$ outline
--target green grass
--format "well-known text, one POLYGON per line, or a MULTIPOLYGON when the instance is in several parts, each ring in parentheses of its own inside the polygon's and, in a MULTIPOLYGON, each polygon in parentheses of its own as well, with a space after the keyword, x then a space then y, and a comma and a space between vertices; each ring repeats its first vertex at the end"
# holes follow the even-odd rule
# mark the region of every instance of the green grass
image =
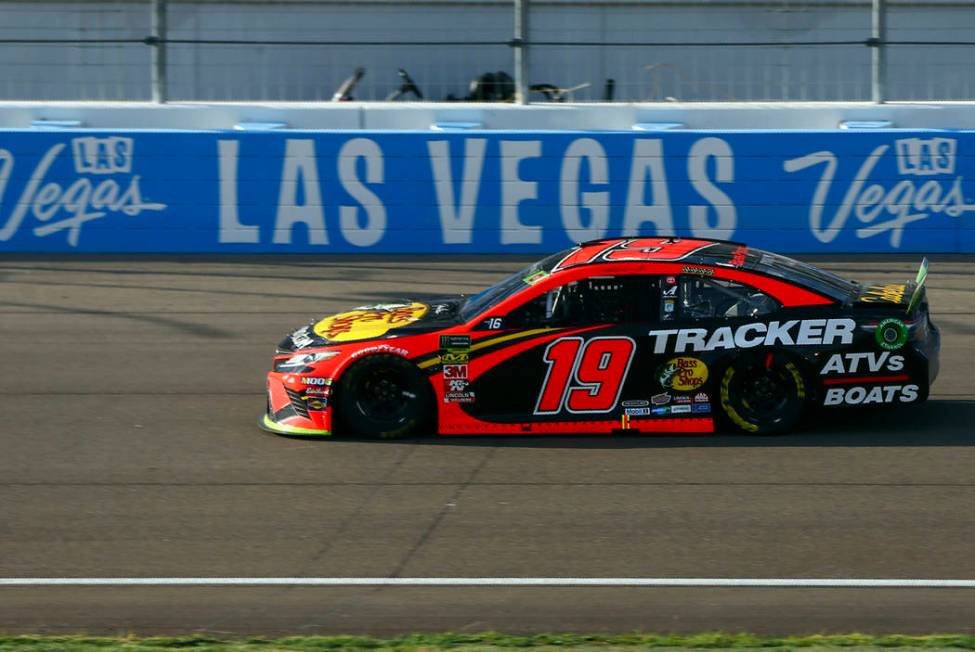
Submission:
POLYGON ((260 638, 227 640, 201 636, 140 638, 134 637, 44 636, 0 636, 0 652, 104 652, 115 650, 130 652, 170 652, 176 650, 190 650, 202 652, 351 652, 355 651, 400 652, 437 652, 443 650, 462 652, 503 652, 530 649, 539 652, 630 652, 652 649, 656 652, 692 650, 790 650, 803 648, 811 652, 828 652, 842 648, 843 652, 882 652, 887 649, 938 651, 975 650, 975 636, 955 635, 905 636, 901 635, 871 636, 858 634, 793 637, 771 637, 742 634, 655 635, 651 634, 610 635, 550 634, 519 636, 494 633, 469 634, 420 634, 391 638, 348 636, 311 636, 264 639, 260 638))

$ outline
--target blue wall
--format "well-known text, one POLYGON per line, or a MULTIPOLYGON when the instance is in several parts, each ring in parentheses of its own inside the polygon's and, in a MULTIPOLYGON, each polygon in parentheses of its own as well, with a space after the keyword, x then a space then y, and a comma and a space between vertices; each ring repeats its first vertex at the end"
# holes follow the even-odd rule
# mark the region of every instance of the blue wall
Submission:
POLYGON ((671 233, 733 239, 781 252, 975 252, 975 132, 942 131, 800 132, 472 132, 443 134, 432 132, 112 132, 90 131, 0 131, 0 252, 154 252, 295 253, 328 252, 541 253, 562 249, 577 241, 611 235, 671 233))

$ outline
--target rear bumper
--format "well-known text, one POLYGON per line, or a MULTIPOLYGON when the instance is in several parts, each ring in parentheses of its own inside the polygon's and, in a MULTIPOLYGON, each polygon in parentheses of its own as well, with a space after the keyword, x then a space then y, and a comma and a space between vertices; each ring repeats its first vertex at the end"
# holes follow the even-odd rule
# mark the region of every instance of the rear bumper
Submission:
POLYGON ((935 381, 938 375, 940 368, 940 357, 941 339, 940 330, 931 322, 929 317, 928 322, 928 336, 922 350, 923 355, 927 358, 928 366, 928 382, 929 388, 935 381))

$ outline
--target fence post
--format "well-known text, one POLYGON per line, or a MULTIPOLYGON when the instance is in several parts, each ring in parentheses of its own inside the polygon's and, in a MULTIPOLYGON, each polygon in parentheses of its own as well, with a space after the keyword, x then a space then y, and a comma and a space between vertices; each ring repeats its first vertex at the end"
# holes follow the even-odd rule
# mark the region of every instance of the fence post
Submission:
POLYGON ((887 31, 886 18, 886 0, 872 0, 872 34, 868 43, 871 47, 871 89, 872 101, 876 103, 882 103, 886 100, 887 84, 887 71, 886 48, 887 31))
POLYGON ((151 34, 147 42, 152 48, 151 63, 151 80, 152 102, 157 103, 165 103, 167 99, 166 60, 166 46, 165 41, 167 34, 167 0, 151 0, 151 34))
POLYGON ((528 55, 528 34, 529 0, 513 0, 514 6, 514 35, 511 44, 513 48, 515 81, 515 101, 519 104, 528 104, 528 76, 529 72, 528 55))

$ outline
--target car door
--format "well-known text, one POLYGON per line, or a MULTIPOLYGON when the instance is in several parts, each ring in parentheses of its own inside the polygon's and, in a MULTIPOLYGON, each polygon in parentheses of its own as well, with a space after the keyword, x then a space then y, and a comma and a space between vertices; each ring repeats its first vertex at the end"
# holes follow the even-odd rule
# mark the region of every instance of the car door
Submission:
MULTIPOLYGON (((653 275, 621 274, 586 278, 565 283, 533 296, 501 318, 505 329, 498 339, 507 338, 490 357, 479 355, 480 364, 472 384, 476 401, 462 408, 471 415, 482 420, 508 423, 550 421, 580 422, 619 421, 623 413, 623 400, 642 401, 639 406, 648 407, 645 377, 652 366, 645 353, 648 329, 661 320, 660 288, 665 278, 653 275), (631 394, 642 398, 628 399, 631 394)), ((676 304, 672 304, 669 315, 675 314, 676 304)))

